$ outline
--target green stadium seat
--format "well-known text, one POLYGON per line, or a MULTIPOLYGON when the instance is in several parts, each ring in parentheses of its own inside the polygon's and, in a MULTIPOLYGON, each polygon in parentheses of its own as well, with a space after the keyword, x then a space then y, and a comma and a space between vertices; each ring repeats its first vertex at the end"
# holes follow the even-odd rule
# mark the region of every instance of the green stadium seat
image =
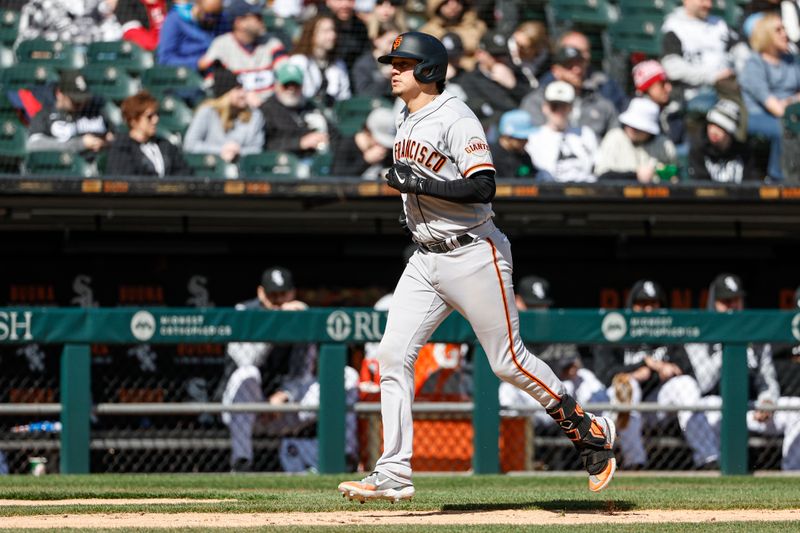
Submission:
POLYGON ((31 64, 47 66, 58 70, 75 69, 81 69, 85 64, 85 57, 79 48, 69 43, 48 41, 43 39, 35 39, 20 42, 16 50, 17 59, 19 64, 31 64))
POLYGON ((20 18, 20 13, 16 11, 3 9, 4 10, 0 10, 0 44, 4 45, 8 47, 13 47, 18 35, 19 22, 20 18))
POLYGON ((296 19, 278 16, 270 10, 265 10, 262 15, 262 19, 266 28, 271 32, 278 34, 281 37, 287 38, 289 42, 293 42, 299 35, 302 28, 296 19))
POLYGON ((616 13, 607 0, 551 0, 548 7, 550 14, 549 19, 554 27, 559 28, 567 26, 595 26, 606 27, 616 19, 616 13))
POLYGON ((94 42, 89 45, 86 53, 88 65, 93 66, 99 66, 112 65, 131 73, 137 75, 154 66, 154 61, 152 53, 146 51, 133 43, 126 41, 113 41, 109 42, 94 42))
POLYGON ((244 179, 267 180, 294 180, 298 178, 298 168, 299 164, 297 156, 290 153, 275 151, 266 151, 261 153, 244 156, 241 160, 240 165, 240 177, 244 179))
POLYGON ((663 19, 658 16, 643 15, 627 16, 622 18, 609 27, 610 42, 613 49, 629 53, 640 52, 652 57, 659 56, 661 52, 661 42, 662 36, 660 31, 663 19))
POLYGON ((313 157, 310 168, 310 175, 313 177, 320 177, 329 176, 333 160, 334 154, 330 151, 326 151, 321 153, 320 153, 313 157))
POLYGON ((624 17, 637 16, 660 17, 662 19, 680 4, 680 1, 672 0, 618 0, 619 11, 621 15, 620 19, 621 21, 624 17))
POLYGON ((0 171, 5 170, 6 163, 10 160, 22 161, 26 154, 26 141, 27 137, 25 128, 15 119, 7 119, 0 121, 0 171))
POLYGON ((24 166, 26 174, 41 176, 87 177, 92 176, 94 172, 91 165, 83 158, 79 155, 74 153, 57 151, 42 151, 28 153, 24 166))
POLYGON ((203 81, 197 71, 184 67, 179 67, 164 65, 157 65, 144 71, 142 75, 142 86, 157 98, 168 93, 180 93, 195 90, 202 90, 203 81))
POLYGON ((159 110, 159 128, 172 133, 183 135, 190 124, 193 116, 193 112, 184 101, 173 96, 167 96, 161 99, 159 110))
POLYGON ((106 100, 102 110, 105 116, 106 116, 113 126, 117 130, 121 128, 124 122, 122 115, 121 109, 117 104, 110 100, 106 100))
POLYGON ((97 96, 101 96, 110 101, 120 102, 126 98, 136 93, 139 89, 139 85, 138 81, 134 79, 123 69, 113 66, 89 66, 83 68, 81 71, 85 78, 91 92, 97 96))
POLYGON ((362 129, 370 112, 374 109, 380 107, 390 107, 390 103, 382 98, 357 96, 346 100, 337 101, 334 107, 334 113, 337 127, 342 135, 349 136, 353 135, 362 129))
POLYGON ((57 72, 52 68, 42 65, 36 65, 26 64, 24 65, 15 65, 2 70, 0 73, 0 83, 4 90, 17 90, 39 85, 53 84, 57 83, 59 78, 57 72))
POLYGON ((785 132, 796 136, 800 136, 800 103, 795 103, 786 107, 783 118, 783 124, 785 132))
POLYGON ((193 170, 193 175, 200 178, 205 177, 215 179, 227 179, 229 175, 228 164, 219 156, 211 154, 190 154, 184 153, 184 158, 187 163, 193 170))
POLYGON ((737 4, 735 0, 712 0, 712 5, 711 14, 715 15, 725 20, 728 25, 733 28, 738 28, 738 23, 742 13, 742 9, 737 4))
POLYGON ((518 2, 519 16, 519 22, 528 21, 537 21, 546 22, 546 14, 547 0, 528 0, 523 2, 518 2))

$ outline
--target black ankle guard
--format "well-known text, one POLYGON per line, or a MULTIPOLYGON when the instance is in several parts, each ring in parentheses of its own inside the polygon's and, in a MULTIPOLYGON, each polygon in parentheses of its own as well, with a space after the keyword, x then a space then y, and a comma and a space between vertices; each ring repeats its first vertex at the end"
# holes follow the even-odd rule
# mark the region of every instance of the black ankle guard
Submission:
POLYGON ((559 425, 570 440, 577 446, 589 433, 591 422, 591 418, 585 414, 583 410, 571 396, 567 395, 563 395, 559 404, 553 408, 547 410, 547 412, 559 425))

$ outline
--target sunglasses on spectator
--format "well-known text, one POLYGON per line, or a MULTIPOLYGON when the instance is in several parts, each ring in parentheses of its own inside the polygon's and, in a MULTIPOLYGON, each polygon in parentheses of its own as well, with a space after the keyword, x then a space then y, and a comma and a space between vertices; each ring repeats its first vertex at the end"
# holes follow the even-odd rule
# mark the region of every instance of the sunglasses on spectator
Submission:
POLYGON ((156 111, 148 113, 147 112, 144 116, 145 119, 152 121, 153 119, 158 117, 158 112, 156 111))

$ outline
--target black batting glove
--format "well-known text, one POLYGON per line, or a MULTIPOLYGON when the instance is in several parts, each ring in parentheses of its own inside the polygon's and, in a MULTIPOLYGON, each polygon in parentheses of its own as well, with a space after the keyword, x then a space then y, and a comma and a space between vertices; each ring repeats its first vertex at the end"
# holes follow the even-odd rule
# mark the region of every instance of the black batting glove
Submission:
POLYGON ((403 193, 424 194, 423 187, 424 179, 414 175, 411 167, 404 163, 397 162, 393 164, 385 176, 389 186, 403 193))

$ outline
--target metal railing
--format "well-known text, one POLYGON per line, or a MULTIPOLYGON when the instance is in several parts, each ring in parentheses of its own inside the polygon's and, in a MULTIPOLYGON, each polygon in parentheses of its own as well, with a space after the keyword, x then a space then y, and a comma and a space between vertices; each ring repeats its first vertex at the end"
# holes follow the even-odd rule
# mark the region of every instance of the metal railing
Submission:
MULTIPOLYGON (((298 312, 238 311, 231 309, 146 309, 0 308, 0 343, 41 343, 62 344, 60 404, 34 404, 0 405, 0 414, 60 414, 62 425, 60 444, 62 473, 88 473, 91 414, 190 414, 217 412, 279 412, 312 410, 308 406, 251 404, 226 405, 202 403, 144 404, 91 404, 89 343, 123 344, 146 342, 162 344, 224 342, 320 342, 318 374, 321 401, 318 407, 317 432, 319 443, 319 471, 326 474, 345 470, 344 442, 346 405, 344 383, 347 344, 380 340, 385 323, 385 314, 371 309, 314 309, 298 312)), ((723 343, 721 455, 720 464, 723 474, 741 474, 747 472, 747 445, 748 373, 745 348, 749 342, 799 343, 800 339, 800 314, 776 311, 747 311, 730 315, 697 311, 679 311, 642 314, 596 310, 555 310, 547 312, 529 312, 520 314, 520 331, 525 342, 626 343, 682 344, 692 342, 723 343)), ((464 342, 475 344, 473 403, 415 405, 416 411, 450 411, 472 414, 474 433, 473 472, 494 473, 499 471, 498 439, 501 413, 498 397, 499 383, 467 322, 455 315, 447 319, 434 334, 433 341, 464 342)), ((357 404, 356 411, 378 413, 379 405, 357 404)), ((660 411, 697 409, 701 406, 657 406, 660 411)), ((654 405, 636 404, 635 411, 657 410, 654 405)), ((605 410, 626 410, 616 405, 591 406, 605 410)))

